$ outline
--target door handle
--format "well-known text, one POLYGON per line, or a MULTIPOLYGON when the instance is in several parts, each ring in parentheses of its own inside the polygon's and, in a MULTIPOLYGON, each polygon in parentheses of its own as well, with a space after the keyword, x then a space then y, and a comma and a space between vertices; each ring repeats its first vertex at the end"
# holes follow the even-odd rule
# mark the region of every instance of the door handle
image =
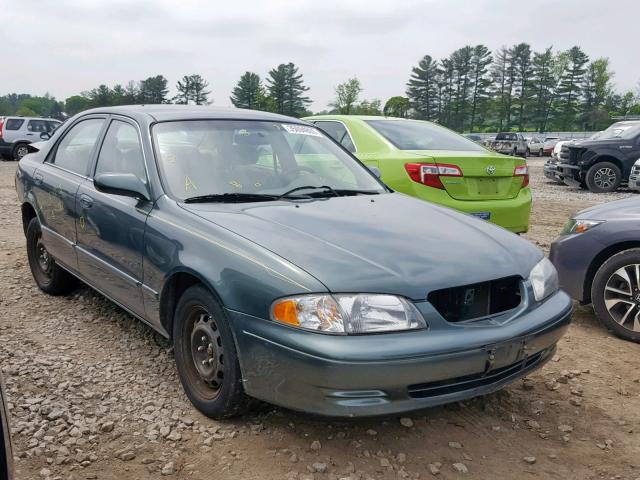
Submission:
POLYGON ((34 183, 37 185, 41 185, 43 181, 43 177, 41 174, 37 173, 35 173, 33 177, 34 183))
POLYGON ((32 136, 35 134, 33 133, 26 133, 27 136, 32 136))
POLYGON ((83 208, 91 208, 93 204, 93 199, 89 196, 85 194, 81 194, 80 197, 80 204, 81 204, 83 208))

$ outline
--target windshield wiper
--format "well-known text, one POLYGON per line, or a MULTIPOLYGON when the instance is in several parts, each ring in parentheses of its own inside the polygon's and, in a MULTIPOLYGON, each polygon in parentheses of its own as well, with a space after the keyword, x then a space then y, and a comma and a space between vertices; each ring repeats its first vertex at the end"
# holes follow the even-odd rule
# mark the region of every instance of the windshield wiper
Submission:
POLYGON ((381 193, 382 192, 370 190, 347 189, 335 189, 334 191, 340 195, 342 196, 359 195, 377 195, 381 193))
POLYGON ((210 194, 191 197, 184 199, 184 203, 203 203, 210 202, 233 203, 265 201, 275 200, 279 199, 279 195, 267 194, 252 193, 230 192, 232 193, 214 194, 210 194))
MULTIPOLYGON (((293 198, 289 195, 297 191, 314 189, 315 190, 321 189, 325 191, 320 193, 330 193, 335 196, 339 196, 339 193, 331 187, 327 185, 315 186, 307 185, 309 186, 302 186, 291 189, 278 196, 279 199, 286 198, 293 198)), ((312 195, 304 195, 303 198, 312 198, 312 195)))

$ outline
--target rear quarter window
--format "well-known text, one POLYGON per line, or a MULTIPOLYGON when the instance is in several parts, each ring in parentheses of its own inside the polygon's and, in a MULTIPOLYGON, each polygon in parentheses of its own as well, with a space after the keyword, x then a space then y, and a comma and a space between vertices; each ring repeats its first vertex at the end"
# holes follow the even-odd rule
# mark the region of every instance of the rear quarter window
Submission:
POLYGON ((5 124, 5 129, 8 130, 19 130, 22 126, 24 123, 24 119, 8 119, 5 124))

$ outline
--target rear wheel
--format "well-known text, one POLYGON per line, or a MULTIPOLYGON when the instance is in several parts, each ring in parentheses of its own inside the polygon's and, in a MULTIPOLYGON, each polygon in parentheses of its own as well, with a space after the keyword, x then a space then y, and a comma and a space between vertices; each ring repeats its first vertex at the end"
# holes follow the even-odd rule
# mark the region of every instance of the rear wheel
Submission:
POLYGON ((610 162, 600 162, 592 166, 588 171, 586 175, 585 182, 590 191, 597 193, 610 192, 615 191, 618 187, 621 181, 621 172, 618 166, 610 162))
POLYGON ((543 149, 541 149, 543 148, 539 149, 538 155, 539 157, 543 157, 544 153, 543 149))
POLYGON ((215 418, 231 417, 244 411, 247 406, 247 398, 244 393, 241 372, 233 336, 225 314, 221 306, 204 286, 196 285, 186 290, 178 302, 174 318, 173 337, 176 365, 181 382, 187 395, 196 408, 208 417, 215 418))
POLYGON ((527 148, 524 153, 523 156, 524 158, 528 158, 530 155, 530 150, 531 149, 527 148))
POLYGON ((34 279, 40 289, 45 292, 52 295, 60 295, 67 294, 75 288, 77 281, 75 277, 56 264, 55 260, 48 252, 42 240, 41 228, 37 218, 33 218, 28 225, 26 234, 27 242, 27 252, 29 264, 34 279))
POLYGON ((13 148, 12 152, 12 156, 14 160, 18 161, 30 152, 28 152, 27 144, 23 143, 17 143, 13 148))
POLYGON ((597 271, 593 281, 591 296, 595 312, 600 321, 611 331, 618 336, 625 339, 640 343, 640 249, 636 248, 623 251, 611 257, 597 271))

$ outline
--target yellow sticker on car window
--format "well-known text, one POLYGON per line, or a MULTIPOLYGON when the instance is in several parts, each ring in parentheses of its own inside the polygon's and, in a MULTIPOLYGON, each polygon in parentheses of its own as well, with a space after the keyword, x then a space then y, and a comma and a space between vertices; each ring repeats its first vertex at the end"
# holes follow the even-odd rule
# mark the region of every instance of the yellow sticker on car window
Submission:
POLYGON ((185 176, 185 191, 189 191, 187 190, 192 189, 196 190, 198 189, 195 183, 187 176, 185 176))

